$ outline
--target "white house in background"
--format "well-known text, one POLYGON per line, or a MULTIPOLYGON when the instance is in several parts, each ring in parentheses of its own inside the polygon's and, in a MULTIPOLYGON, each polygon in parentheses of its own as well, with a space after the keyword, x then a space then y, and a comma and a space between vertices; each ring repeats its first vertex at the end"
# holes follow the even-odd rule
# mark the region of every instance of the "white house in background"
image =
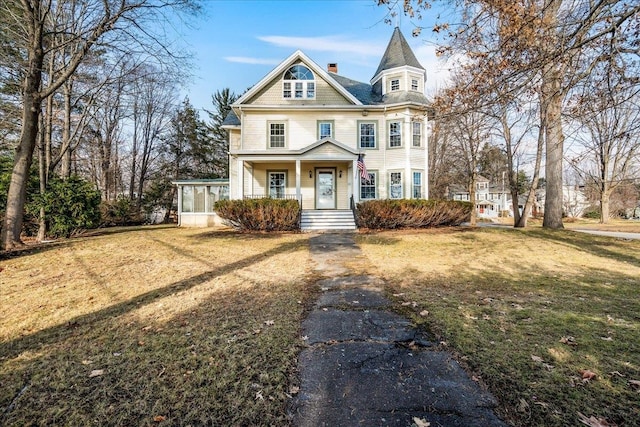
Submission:
MULTIPOLYGON (((488 179, 482 176, 479 176, 476 183, 476 188, 475 201, 477 216, 480 218, 497 218, 505 213, 510 216, 513 216, 513 212, 510 193, 505 189, 492 186, 488 179)), ((470 201, 470 193, 462 189, 454 189, 450 195, 451 199, 462 201, 470 201)))
MULTIPOLYGON (((576 218, 582 217, 586 209, 590 207, 591 203, 584 192, 584 186, 578 185, 563 185, 563 215, 576 218)), ((544 209, 546 194, 544 190, 540 190, 537 194, 538 202, 540 206, 539 214, 544 214, 544 209)))

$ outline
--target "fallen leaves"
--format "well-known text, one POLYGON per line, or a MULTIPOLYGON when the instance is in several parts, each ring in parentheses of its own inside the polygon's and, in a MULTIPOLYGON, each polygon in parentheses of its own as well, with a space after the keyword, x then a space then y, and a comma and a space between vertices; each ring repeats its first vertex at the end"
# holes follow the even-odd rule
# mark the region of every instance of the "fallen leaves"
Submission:
POLYGON ((585 369, 584 370, 580 370, 579 373, 582 375, 582 379, 585 383, 590 381, 591 380, 596 378, 596 373, 592 372, 591 370, 585 369))
POLYGON ((429 422, 424 419, 416 417, 413 417, 413 423, 418 427, 428 427, 431 425, 430 422, 429 422))
POLYGON ((605 418, 596 418, 594 415, 588 418, 580 412, 578 412, 579 421, 583 424, 590 427, 614 427, 618 426, 614 423, 608 422, 605 418))
POLYGON ((104 370, 102 369, 95 369, 97 370, 92 370, 89 375, 89 379, 90 378, 101 376, 104 374, 104 370))
POLYGON ((562 338, 561 336, 560 342, 571 346, 577 346, 578 344, 573 336, 563 336, 562 338))
POLYGON ((161 415, 156 415, 158 416, 154 416, 153 419, 154 422, 159 423, 166 420, 166 417, 161 415))

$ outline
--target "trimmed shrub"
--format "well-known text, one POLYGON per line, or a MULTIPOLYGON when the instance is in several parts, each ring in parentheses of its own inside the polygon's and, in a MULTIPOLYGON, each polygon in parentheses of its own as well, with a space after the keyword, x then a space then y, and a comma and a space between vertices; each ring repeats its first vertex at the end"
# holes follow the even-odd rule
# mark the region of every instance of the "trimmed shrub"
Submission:
POLYGON ((279 199, 264 198, 260 199, 232 200, 223 200, 215 202, 215 210, 220 217, 224 219, 227 224, 241 231, 286 231, 299 230, 300 226, 299 219, 300 211, 300 207, 297 200, 289 200, 279 199))
POLYGON ((444 226, 455 226, 469 220, 473 204, 468 202, 445 200, 403 199, 399 200, 374 200, 358 203, 356 214, 358 227, 377 229, 420 228, 426 228, 444 226))
POLYGON ((100 206, 101 196, 91 183, 77 176, 73 176, 66 180, 56 179, 50 180, 49 187, 45 193, 37 196, 34 205, 35 209, 44 208, 47 225, 48 235, 54 237, 68 237, 82 230, 98 227, 100 220, 100 206))

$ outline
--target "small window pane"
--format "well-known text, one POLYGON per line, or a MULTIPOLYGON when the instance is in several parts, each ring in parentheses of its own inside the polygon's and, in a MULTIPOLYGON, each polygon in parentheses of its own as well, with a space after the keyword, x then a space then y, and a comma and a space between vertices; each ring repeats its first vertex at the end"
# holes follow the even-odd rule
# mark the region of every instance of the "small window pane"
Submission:
POLYGON ((206 187, 202 186, 195 186, 194 189, 194 208, 193 212, 199 212, 197 213, 205 212, 205 191, 206 187))
POLYGON ((283 97, 286 98, 291 98, 291 83, 289 82, 284 82, 283 85, 283 97))
POLYGON ((416 79, 412 79, 411 82, 411 90, 416 91, 418 91, 419 87, 418 84, 418 80, 416 79))
POLYGON ((182 189, 182 212, 189 212, 187 213, 193 212, 193 186, 183 186, 182 189))
POLYGON ((319 138, 321 139, 327 137, 331 137, 332 135, 332 123, 328 122, 321 122, 319 125, 319 138))
POLYGON ((369 180, 361 178, 360 193, 360 200, 375 199, 376 197, 376 172, 368 172, 369 180))
POLYGON ((389 124, 389 147, 402 147, 401 134, 401 122, 393 122, 389 124))
POLYGON ((391 80, 391 91, 396 91, 400 89, 400 81, 397 79, 393 79, 395 80, 391 80))
POLYGON ((413 198, 422 198, 422 173, 420 172, 413 172, 413 198))
POLYGON ((402 173, 398 172, 390 173, 390 198, 394 199, 398 199, 402 198, 402 173))
POLYGON ((360 148, 376 148, 375 135, 375 123, 360 123, 360 148))
POLYGON ((229 200, 229 185, 222 185, 221 187, 220 185, 219 200, 229 200))
POLYGON ((307 98, 314 98, 315 96, 315 84, 312 82, 308 82, 307 85, 307 98))
POLYGON ((296 82, 295 85, 295 98, 302 98, 303 96, 303 83, 301 82, 296 82))
POLYGON ((413 131, 412 143, 413 147, 420 147, 421 145, 421 137, 422 123, 418 122, 413 122, 412 125, 412 133, 413 131))

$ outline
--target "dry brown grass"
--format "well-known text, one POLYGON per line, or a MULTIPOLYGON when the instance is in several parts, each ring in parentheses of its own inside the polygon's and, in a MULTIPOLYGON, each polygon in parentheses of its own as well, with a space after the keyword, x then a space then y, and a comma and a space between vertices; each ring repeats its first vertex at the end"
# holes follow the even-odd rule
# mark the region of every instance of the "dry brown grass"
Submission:
POLYGON ((500 402, 499 410, 503 417, 518 426, 554 426, 579 425, 579 412, 623 426, 640 425, 638 382, 640 378, 640 307, 640 241, 626 241, 566 231, 551 231, 535 228, 524 230, 481 228, 477 229, 412 232, 390 232, 359 236, 359 243, 368 258, 388 283, 390 294, 395 294, 398 303, 416 303, 402 306, 417 323, 422 324, 458 353, 461 361, 494 392, 500 402), (596 377, 584 382, 580 371, 593 371, 596 377))
POLYGON ((298 329, 305 305, 312 294, 307 268, 308 260, 307 239, 302 235, 246 235, 225 231, 167 228, 113 229, 106 234, 70 240, 2 261, 0 311, 0 425, 202 425, 278 425, 287 423, 285 411, 289 381, 299 344, 298 329))

